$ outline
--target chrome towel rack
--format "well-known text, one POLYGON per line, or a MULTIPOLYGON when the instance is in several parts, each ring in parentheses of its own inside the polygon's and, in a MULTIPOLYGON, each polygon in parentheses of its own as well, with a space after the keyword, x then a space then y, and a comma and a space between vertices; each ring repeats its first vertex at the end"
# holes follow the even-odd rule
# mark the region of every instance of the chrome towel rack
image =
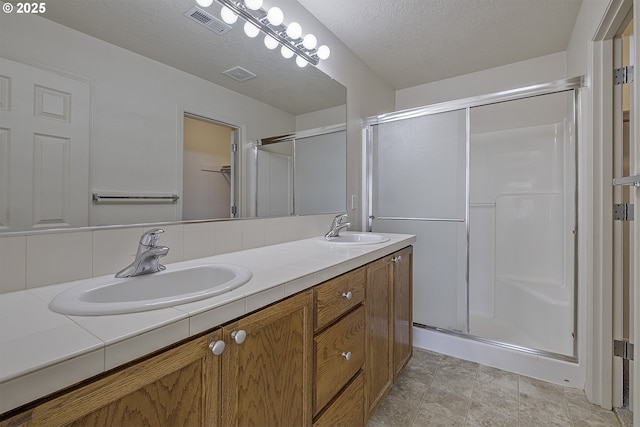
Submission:
POLYGON ((175 194, 167 195, 147 195, 125 194, 100 194, 95 192, 91 194, 93 203, 101 203, 108 202, 115 203, 120 202, 124 203, 129 202, 143 201, 161 203, 175 203, 179 198, 179 196, 175 194))

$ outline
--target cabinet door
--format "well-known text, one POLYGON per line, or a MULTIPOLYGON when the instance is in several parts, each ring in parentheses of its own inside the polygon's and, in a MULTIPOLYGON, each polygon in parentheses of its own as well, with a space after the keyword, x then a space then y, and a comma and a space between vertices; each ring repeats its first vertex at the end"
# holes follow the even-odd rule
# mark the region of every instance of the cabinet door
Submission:
POLYGON ((410 358, 412 354, 412 273, 413 266, 412 261, 413 247, 408 247, 395 253, 391 258, 394 262, 393 269, 393 310, 394 332, 393 354, 394 380, 410 358))
POLYGON ((313 339, 312 292, 307 291, 243 318, 223 328, 224 340, 227 344, 223 357, 222 394, 222 425, 227 426, 311 426, 311 386, 313 339))
POLYGON ((173 348, 48 401, 5 421, 1 425, 56 426, 203 426, 219 426, 219 358, 213 355, 208 345, 217 339, 221 331, 217 332, 173 348))
POLYGON ((393 361, 392 344, 393 327, 392 322, 392 266, 391 257, 386 257, 370 264, 367 268, 367 274, 365 294, 365 331, 366 335, 365 390, 365 398, 367 419, 371 416, 392 385, 393 379, 392 359, 393 361))

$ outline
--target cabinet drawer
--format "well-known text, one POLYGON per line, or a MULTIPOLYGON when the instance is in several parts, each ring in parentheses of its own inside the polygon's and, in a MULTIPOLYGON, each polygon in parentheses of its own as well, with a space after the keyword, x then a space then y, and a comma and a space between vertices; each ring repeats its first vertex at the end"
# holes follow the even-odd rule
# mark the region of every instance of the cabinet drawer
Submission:
POLYGON ((361 372, 343 391, 337 398, 317 420, 312 427, 330 427, 341 426, 356 427, 364 425, 364 408, 363 385, 363 375, 361 372))
POLYGON ((318 413, 351 379, 362 367, 364 362, 364 309, 361 307, 346 316, 330 328, 314 338, 314 345, 316 360, 314 406, 314 415, 318 413))
POLYGON ((315 316, 315 330, 319 330, 332 321, 362 302, 364 298, 365 269, 361 268, 344 274, 319 285, 314 288, 315 316))

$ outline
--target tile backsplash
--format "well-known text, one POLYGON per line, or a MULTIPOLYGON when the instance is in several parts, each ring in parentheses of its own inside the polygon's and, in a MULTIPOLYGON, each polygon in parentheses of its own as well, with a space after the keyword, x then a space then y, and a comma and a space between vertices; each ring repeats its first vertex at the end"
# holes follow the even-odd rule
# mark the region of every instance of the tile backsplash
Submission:
MULTIPOLYGON (((152 227, 123 227, 85 230, 16 236, 0 236, 0 293, 10 292, 115 273, 130 263, 136 251, 140 235, 152 227)), ((165 264, 270 245, 322 235, 326 232, 334 214, 307 216, 192 223, 161 226, 165 231, 159 243, 170 248, 168 255, 161 260, 165 264)))

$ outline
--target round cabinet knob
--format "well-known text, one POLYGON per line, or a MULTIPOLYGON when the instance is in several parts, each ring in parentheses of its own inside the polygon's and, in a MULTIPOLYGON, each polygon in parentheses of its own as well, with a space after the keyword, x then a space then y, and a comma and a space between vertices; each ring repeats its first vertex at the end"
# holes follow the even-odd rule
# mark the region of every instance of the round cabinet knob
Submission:
POLYGON ((342 296, 348 300, 351 300, 353 296, 351 291, 347 291, 349 292, 343 292, 342 296))
POLYGON ((397 263, 401 261, 402 257, 403 256, 397 256, 393 258, 392 257, 392 262, 397 263))
POLYGON ((350 360, 352 355, 351 352, 342 352, 341 356, 342 355, 348 362, 350 360))
POLYGON ((209 347, 214 355, 218 356, 222 354, 225 348, 225 344, 224 341, 220 340, 218 341, 212 342, 209 346, 209 347))
POLYGON ((231 337, 237 344, 241 344, 245 341, 246 337, 246 333, 243 329, 238 331, 234 331, 231 333, 231 337))

